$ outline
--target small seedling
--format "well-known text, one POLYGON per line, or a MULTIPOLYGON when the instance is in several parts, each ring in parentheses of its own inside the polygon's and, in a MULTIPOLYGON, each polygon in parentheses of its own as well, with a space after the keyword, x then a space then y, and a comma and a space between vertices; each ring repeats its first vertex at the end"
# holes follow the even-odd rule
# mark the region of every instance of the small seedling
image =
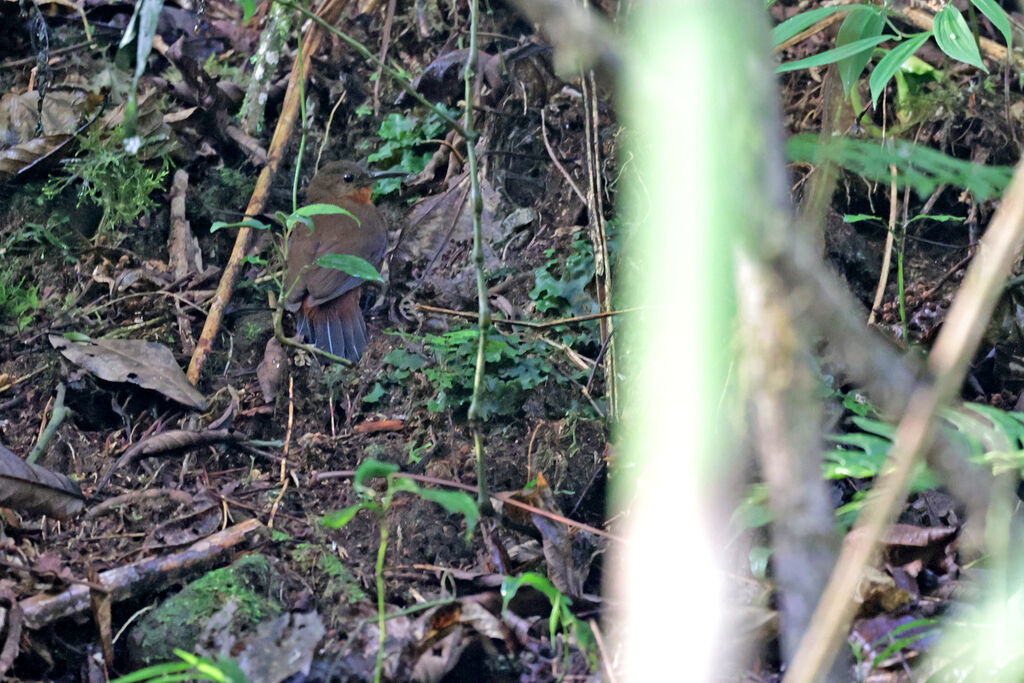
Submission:
POLYGON ((348 524, 361 510, 368 510, 376 516, 379 526, 379 544, 375 570, 378 606, 379 643, 375 671, 375 682, 379 682, 383 674, 383 660, 385 651, 386 629, 384 565, 389 539, 389 533, 386 517, 396 494, 403 491, 441 505, 450 512, 463 514, 466 519, 465 540, 469 541, 479 520, 479 512, 473 498, 463 491, 447 491, 423 488, 411 479, 396 476, 399 469, 397 465, 371 459, 363 462, 356 472, 353 485, 360 498, 359 502, 346 508, 327 514, 323 520, 324 525, 332 529, 339 529, 348 524), (365 483, 371 478, 386 478, 386 488, 383 494, 379 495, 365 483))
MULTIPOLYGON (((435 363, 401 348, 394 350, 384 358, 394 369, 391 378, 398 384, 403 384, 415 372, 421 373, 437 392, 434 398, 428 401, 427 408, 433 412, 467 409, 472 395, 478 332, 477 328, 470 327, 439 335, 427 335, 422 338, 402 335, 421 343, 433 352, 435 363)), ((485 419, 497 415, 511 415, 521 410, 528 392, 538 387, 548 380, 565 381, 554 370, 548 358, 552 348, 539 341, 530 342, 515 334, 503 335, 491 329, 485 348, 487 367, 486 390, 481 407, 481 417, 485 419)))
POLYGON ((599 653, 594 635, 589 625, 575 616, 570 608, 572 600, 555 587, 545 576, 532 572, 528 572, 514 577, 506 577, 500 589, 503 600, 502 612, 506 614, 511 601, 522 587, 528 586, 538 591, 547 597, 551 605, 551 611, 549 617, 549 631, 550 643, 554 647, 558 633, 575 639, 580 649, 587 657, 591 670, 597 670, 599 653))
POLYGON ((175 648, 174 653, 183 661, 152 665, 116 679, 111 683, 136 683, 191 680, 200 681, 210 681, 216 683, 248 683, 247 677, 235 663, 225 657, 219 657, 216 661, 175 648))

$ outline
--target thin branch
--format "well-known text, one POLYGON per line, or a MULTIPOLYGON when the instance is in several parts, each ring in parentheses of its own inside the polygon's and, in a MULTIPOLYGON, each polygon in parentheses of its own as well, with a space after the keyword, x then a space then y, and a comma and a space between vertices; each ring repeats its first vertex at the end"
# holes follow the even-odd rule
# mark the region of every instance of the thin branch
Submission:
MULTIPOLYGON (((541 509, 516 499, 513 493, 505 492, 499 492, 492 495, 504 504, 538 515, 567 526, 587 531, 596 535, 621 543, 626 543, 627 539, 556 513, 541 509)), ((410 479, 417 482, 458 489, 473 493, 479 493, 479 487, 454 481, 405 472, 396 472, 389 476, 410 479)), ((312 483, 321 483, 332 479, 347 478, 354 478, 357 470, 321 471, 311 478, 312 483)))
MULTIPOLYGON (((305 8, 290 2, 279 0, 281 4, 299 12, 336 36, 355 50, 365 59, 393 79, 399 87, 442 119, 453 129, 469 141, 475 141, 476 137, 475 133, 471 134, 455 119, 450 116, 436 104, 429 101, 418 92, 404 75, 392 67, 384 63, 370 52, 368 48, 358 41, 344 33, 319 16, 305 8)), ((475 60, 475 53, 471 56, 475 60)))
MULTIPOLYGON (((322 42, 324 35, 317 25, 309 29, 302 46, 302 59, 296 61, 293 65, 280 116, 268 150, 269 163, 261 170, 245 215, 257 215, 261 213, 267 198, 273 178, 282 159, 298 114, 300 94, 302 90, 298 82, 302 74, 308 74, 311 58, 322 42)), ((240 274, 252 232, 252 228, 242 227, 239 231, 231 254, 223 273, 187 372, 188 379, 194 385, 198 384, 204 365, 217 337, 225 309, 232 296, 235 284, 240 274)), ((320 12, 329 20, 335 20, 348 0, 329 0, 320 12)), ((330 25, 323 19, 318 17, 316 21, 330 25)))
MULTIPOLYGON (((613 316, 649 310, 649 307, 634 307, 625 309, 571 317, 539 322, 535 321, 503 319, 497 318, 491 320, 492 324, 506 324, 516 326, 527 327, 533 329, 544 329, 556 326, 602 319, 613 316)), ((479 314, 467 311, 461 311, 416 303, 415 307, 419 310, 475 320, 479 320, 479 314)))
POLYGON ((478 162, 475 147, 474 121, 473 98, 478 57, 477 40, 478 0, 470 0, 470 26, 468 55, 464 75, 464 90, 465 106, 464 123, 470 184, 470 204, 472 209, 473 239, 472 258, 476 275, 479 312, 477 354, 472 396, 468 412, 468 420, 473 433, 474 445, 477 458, 478 506, 483 514, 492 512, 488 491, 486 475, 486 461, 481 426, 482 420, 481 407, 486 361, 485 352, 487 335, 490 324, 489 295, 484 272, 484 261, 482 223, 483 202, 480 188, 478 162))
POLYGON ((567 181, 574 192, 584 205, 588 204, 587 199, 580 188, 557 158, 556 154, 549 141, 546 130, 546 122, 543 106, 541 109, 541 124, 542 140, 551 160, 555 166, 567 181))
MULTIPOLYGON (((887 284, 893 246, 898 203, 897 195, 897 170, 895 165, 890 165, 891 180, 890 195, 890 208, 889 221, 880 276, 868 320, 868 325, 874 325, 877 310, 881 307, 887 284)), ((907 343, 906 338, 902 342, 907 343)))

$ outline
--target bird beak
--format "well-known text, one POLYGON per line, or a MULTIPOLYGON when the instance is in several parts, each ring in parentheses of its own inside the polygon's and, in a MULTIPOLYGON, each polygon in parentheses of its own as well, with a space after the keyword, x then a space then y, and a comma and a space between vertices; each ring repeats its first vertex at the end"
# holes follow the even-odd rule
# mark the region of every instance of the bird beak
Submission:
POLYGON ((400 170, 394 170, 390 171, 371 171, 369 174, 371 179, 376 180, 387 178, 404 177, 408 176, 410 173, 400 170))

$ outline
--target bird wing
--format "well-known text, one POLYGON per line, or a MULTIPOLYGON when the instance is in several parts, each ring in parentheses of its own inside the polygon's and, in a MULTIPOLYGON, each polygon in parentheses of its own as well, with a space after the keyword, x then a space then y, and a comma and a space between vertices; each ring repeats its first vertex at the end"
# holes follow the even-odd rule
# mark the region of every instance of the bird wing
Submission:
MULTIPOLYGON (((364 259, 379 269, 387 249, 387 239, 382 219, 375 208, 367 207, 368 211, 360 207, 346 207, 361 221, 358 228, 345 232, 343 239, 338 237, 338 233, 325 230, 318 236, 314 229, 314 240, 308 240, 311 259, 303 261, 294 260, 298 263, 315 263, 319 258, 328 254, 351 254, 364 259)), ((335 269, 312 265, 305 270, 302 279, 303 291, 296 300, 294 291, 288 301, 300 301, 304 293, 309 295, 308 305, 321 305, 363 284, 363 279, 335 269)), ((290 254, 289 262, 293 261, 290 254)))

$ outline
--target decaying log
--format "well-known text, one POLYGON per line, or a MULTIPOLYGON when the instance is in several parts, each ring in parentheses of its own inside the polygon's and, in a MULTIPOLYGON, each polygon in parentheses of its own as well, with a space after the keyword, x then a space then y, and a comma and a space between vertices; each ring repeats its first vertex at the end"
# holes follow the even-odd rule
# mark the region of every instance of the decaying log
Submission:
MULTIPOLYGON (((257 531, 266 528, 258 519, 250 519, 196 542, 184 551, 166 556, 141 560, 126 566, 108 570, 99 574, 99 582, 109 590, 114 602, 148 593, 154 593, 187 575, 210 567, 218 563, 227 552, 246 541, 257 531)), ((31 629, 38 629, 61 618, 84 612, 90 607, 89 586, 77 584, 58 594, 41 594, 19 601, 18 605, 23 612, 25 626, 31 629)))

